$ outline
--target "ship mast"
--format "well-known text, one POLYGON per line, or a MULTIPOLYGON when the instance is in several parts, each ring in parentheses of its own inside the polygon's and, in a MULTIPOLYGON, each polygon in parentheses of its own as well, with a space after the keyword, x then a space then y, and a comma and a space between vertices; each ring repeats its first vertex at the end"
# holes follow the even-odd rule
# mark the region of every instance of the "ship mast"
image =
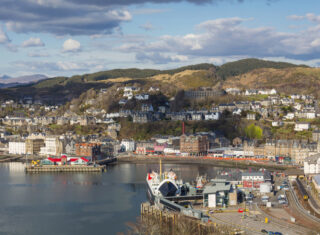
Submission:
POLYGON ((161 157, 159 162, 160 166, 160 182, 162 179, 162 162, 161 157))

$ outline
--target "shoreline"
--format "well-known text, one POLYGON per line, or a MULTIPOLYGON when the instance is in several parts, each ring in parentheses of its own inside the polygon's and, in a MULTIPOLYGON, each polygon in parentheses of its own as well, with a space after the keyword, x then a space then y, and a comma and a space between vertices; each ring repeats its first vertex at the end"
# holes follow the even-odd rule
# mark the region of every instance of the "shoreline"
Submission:
MULTIPOLYGON (((272 170, 276 170, 283 171, 289 169, 296 169, 296 166, 285 165, 269 164, 265 163, 242 161, 223 160, 213 159, 206 159, 199 157, 167 157, 163 156, 159 157, 155 156, 149 156, 140 155, 136 156, 123 156, 117 157, 117 161, 111 163, 113 164, 117 163, 131 163, 135 164, 148 163, 153 163, 158 164, 160 159, 161 159, 163 163, 176 164, 190 164, 209 165, 219 167, 226 167, 243 169, 254 168, 263 168, 272 170)), ((0 158, 0 163, 11 162, 25 162, 26 160, 24 157, 18 156, 2 155, 0 158)), ((33 158, 35 157, 27 159, 28 162, 34 159, 43 159, 41 158, 33 158)))
POLYGON ((210 159, 191 158, 179 157, 157 157, 135 156, 133 157, 127 156, 123 157, 118 157, 118 162, 121 163, 158 163, 161 158, 162 163, 181 164, 189 164, 210 165, 219 167, 242 168, 240 169, 255 168, 263 168, 282 171, 289 169, 293 169, 297 168, 293 166, 281 165, 274 165, 261 163, 243 162, 229 161, 210 159))

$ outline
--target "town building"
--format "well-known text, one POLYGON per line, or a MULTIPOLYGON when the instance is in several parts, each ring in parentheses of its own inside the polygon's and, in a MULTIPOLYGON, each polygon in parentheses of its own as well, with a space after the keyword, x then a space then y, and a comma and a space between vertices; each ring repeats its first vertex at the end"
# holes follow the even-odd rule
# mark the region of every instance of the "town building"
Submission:
POLYGON ((237 205, 237 192, 231 187, 231 183, 223 179, 214 179, 216 180, 212 180, 204 186, 203 193, 203 204, 205 207, 214 208, 218 206, 224 207, 228 205, 237 205))
POLYGON ((197 90, 191 90, 185 91, 185 97, 189 99, 205 99, 211 97, 220 96, 225 94, 225 91, 221 90, 217 90, 210 88, 200 88, 197 90))
POLYGON ((187 153, 191 155, 206 155, 207 151, 209 147, 209 144, 207 136, 195 135, 182 135, 180 138, 180 152, 183 153, 187 153))
POLYGON ((220 118, 220 113, 218 112, 210 112, 212 113, 208 113, 204 115, 205 120, 219 120, 220 118))
POLYGON ((46 137, 44 142, 45 144, 45 146, 40 148, 40 155, 44 155, 48 156, 51 155, 55 156, 59 156, 62 154, 63 150, 63 145, 59 138, 60 137, 54 136, 56 137, 46 137))
POLYGON ((29 138, 31 139, 27 138, 25 142, 26 146, 26 152, 27 154, 36 155, 40 153, 41 149, 41 148, 45 146, 44 139, 35 139, 29 138))
POLYGON ((88 157, 92 157, 93 160, 96 160, 101 154, 101 144, 99 143, 77 143, 76 145, 75 143, 76 151, 76 155, 79 156, 88 157))
POLYGON ((320 194, 320 175, 316 175, 312 177, 312 181, 316 191, 317 191, 318 194, 320 194))
POLYGON ((304 174, 308 175, 312 174, 320 174, 320 153, 313 155, 305 158, 304 163, 304 174))
POLYGON ((247 115, 246 119, 249 120, 256 120, 256 114, 254 113, 247 113, 247 115))
POLYGON ((9 154, 26 154, 26 143, 23 141, 13 141, 11 142, 10 140, 9 145, 9 154))
POLYGON ((124 151, 126 152, 130 152, 135 151, 135 141, 133 140, 123 139, 121 142, 121 146, 124 151))
POLYGON ((138 112, 134 114, 133 113, 132 119, 133 117, 133 123, 145 123, 153 121, 152 116, 150 113, 144 112, 138 112))
POLYGON ((295 123, 295 125, 294 130, 296 131, 300 131, 309 130, 310 128, 310 123, 304 122, 298 122, 300 123, 295 123))
POLYGON ((243 183, 243 187, 245 188, 260 189, 260 185, 263 183, 267 182, 271 182, 272 179, 271 176, 270 172, 266 171, 261 171, 257 172, 243 172, 241 178, 241 179, 243 183))
POLYGON ((312 140, 315 142, 319 142, 320 138, 320 130, 316 130, 312 132, 312 140))

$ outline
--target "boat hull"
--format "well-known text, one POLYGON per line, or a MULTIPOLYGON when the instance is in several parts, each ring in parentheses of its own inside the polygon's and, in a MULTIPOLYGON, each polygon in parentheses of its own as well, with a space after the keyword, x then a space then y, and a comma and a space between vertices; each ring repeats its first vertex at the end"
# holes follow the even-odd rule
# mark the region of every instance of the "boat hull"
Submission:
POLYGON ((149 202, 153 205, 155 201, 155 196, 152 191, 148 183, 146 183, 147 187, 147 195, 149 202))

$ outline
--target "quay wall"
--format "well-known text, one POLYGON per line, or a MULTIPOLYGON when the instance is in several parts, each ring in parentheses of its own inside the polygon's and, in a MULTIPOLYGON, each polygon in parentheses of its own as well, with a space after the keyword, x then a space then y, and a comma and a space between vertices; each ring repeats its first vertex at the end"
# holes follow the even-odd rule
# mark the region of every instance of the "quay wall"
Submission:
POLYGON ((157 156, 135 155, 128 155, 124 156, 120 156, 117 158, 118 162, 144 163, 158 163, 160 158, 163 163, 182 164, 180 163, 187 164, 199 164, 210 165, 220 167, 225 167, 238 168, 247 169, 248 167, 257 168, 264 168, 272 170, 280 170, 280 171, 293 168, 294 169, 297 167, 290 165, 280 165, 276 164, 255 162, 241 161, 237 161, 219 160, 207 158, 199 157, 187 157, 157 156))

